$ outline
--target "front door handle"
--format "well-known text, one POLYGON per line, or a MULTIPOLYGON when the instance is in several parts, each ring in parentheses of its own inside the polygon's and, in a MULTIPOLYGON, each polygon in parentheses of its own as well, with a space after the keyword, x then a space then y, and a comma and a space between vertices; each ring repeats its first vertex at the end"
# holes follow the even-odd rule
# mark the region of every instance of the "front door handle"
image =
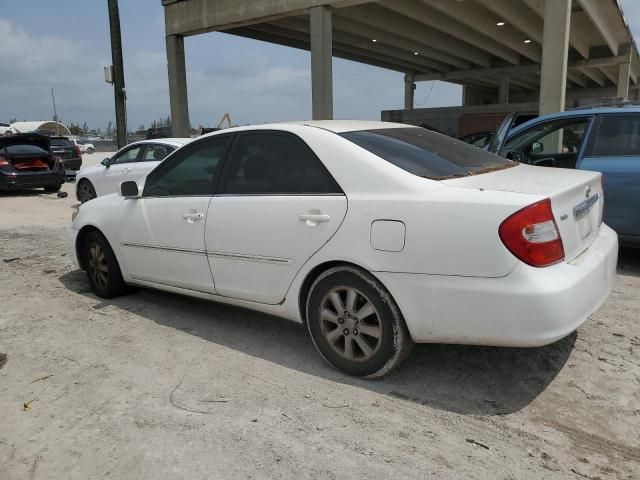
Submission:
POLYGON ((299 215, 299 220, 305 222, 309 226, 315 226, 320 223, 330 221, 331 217, 327 214, 323 214, 316 210, 313 210, 308 213, 299 215))
POLYGON ((183 214, 183 219, 187 220, 188 223, 194 223, 203 219, 204 219, 204 214, 200 212, 197 212, 193 210, 183 214))

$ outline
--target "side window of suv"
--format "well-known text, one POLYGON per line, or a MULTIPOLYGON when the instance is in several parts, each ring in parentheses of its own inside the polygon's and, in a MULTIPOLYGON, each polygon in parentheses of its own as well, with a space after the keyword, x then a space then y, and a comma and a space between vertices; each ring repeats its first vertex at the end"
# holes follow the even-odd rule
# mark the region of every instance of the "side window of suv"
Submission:
POLYGON ((619 156, 640 156, 640 115, 603 115, 591 150, 586 156, 606 157, 619 156))
POLYGON ((150 174, 144 188, 143 196, 199 196, 212 195, 231 137, 227 136, 217 136, 204 141, 198 142, 162 164, 150 174))
POLYGON ((284 195, 307 194, 342 194, 341 189, 318 158, 302 140, 289 133, 247 133, 240 137, 234 150, 226 180, 222 193, 242 195, 268 195, 280 194, 284 195))

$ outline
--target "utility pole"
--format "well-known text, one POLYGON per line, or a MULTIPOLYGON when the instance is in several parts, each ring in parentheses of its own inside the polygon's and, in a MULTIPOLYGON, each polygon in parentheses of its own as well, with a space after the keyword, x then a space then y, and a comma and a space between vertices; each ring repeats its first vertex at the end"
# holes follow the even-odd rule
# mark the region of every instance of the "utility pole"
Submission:
POLYGON ((111 45, 113 69, 113 81, 115 102, 116 124, 117 143, 119 148, 124 147, 127 143, 126 110, 126 96, 121 37, 118 0, 107 0, 108 4, 110 27, 111 45))

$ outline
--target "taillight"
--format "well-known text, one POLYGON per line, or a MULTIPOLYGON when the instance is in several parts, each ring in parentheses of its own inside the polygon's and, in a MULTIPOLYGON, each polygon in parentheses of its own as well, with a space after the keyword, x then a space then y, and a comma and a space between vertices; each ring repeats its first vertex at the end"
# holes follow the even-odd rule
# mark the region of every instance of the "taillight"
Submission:
POLYGON ((76 154, 76 156, 80 157, 81 156, 81 152, 79 146, 75 146, 76 154))
POLYGON ((0 169, 6 169, 10 167, 11 165, 11 163, 9 161, 2 157, 0 157, 0 169))
POLYGON ((504 245, 512 254, 525 263, 535 267, 545 267, 559 262, 564 259, 564 248, 551 208, 551 202, 548 198, 528 206, 518 211, 503 221, 499 228, 499 235, 504 245))

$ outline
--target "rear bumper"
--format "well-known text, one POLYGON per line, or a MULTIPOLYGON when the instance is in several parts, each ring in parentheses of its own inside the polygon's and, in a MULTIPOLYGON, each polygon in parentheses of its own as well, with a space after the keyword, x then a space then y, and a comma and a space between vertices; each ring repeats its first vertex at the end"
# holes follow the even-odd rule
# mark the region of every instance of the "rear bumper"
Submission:
POLYGON ((39 172, 9 173, 0 173, 0 190, 9 190, 25 188, 34 188, 60 185, 65 182, 65 174, 64 170, 60 169, 55 171, 39 172))
POLYGON ((75 158, 63 159, 64 163, 65 169, 70 170, 80 170, 82 163, 82 159, 81 157, 79 158, 75 158))
POLYGON ((488 278, 390 273, 376 273, 377 277, 385 284, 398 304, 414 341, 424 343, 450 343, 524 347, 546 345, 566 336, 575 330, 601 306, 611 290, 615 279, 618 247, 617 234, 603 223, 597 238, 588 249, 570 263, 562 263, 544 268, 535 268, 519 263, 509 275, 499 278, 488 278))

